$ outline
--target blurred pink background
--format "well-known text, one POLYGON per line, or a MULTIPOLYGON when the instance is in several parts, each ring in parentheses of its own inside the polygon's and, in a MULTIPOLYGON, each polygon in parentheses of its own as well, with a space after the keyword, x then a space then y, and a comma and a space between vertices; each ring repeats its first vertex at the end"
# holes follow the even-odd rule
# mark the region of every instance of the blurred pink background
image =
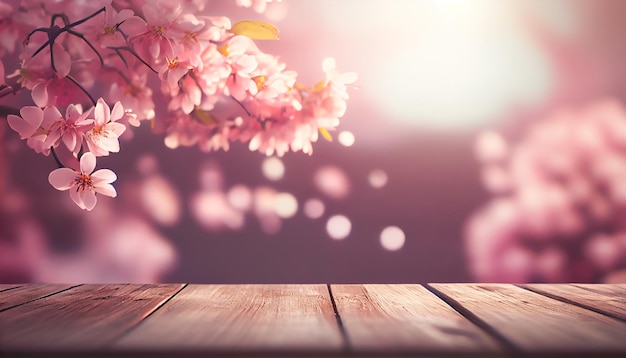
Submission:
MULTIPOLYGON (((134 130, 133 138, 122 143, 122 152, 102 160, 102 165, 118 172, 118 199, 102 198, 93 212, 84 212, 47 183, 47 175, 55 166, 53 159, 34 154, 2 120, 0 136, 0 282, 201 282, 205 283, 374 282, 454 282, 477 281, 522 282, 626 282, 626 52, 626 2, 619 0, 386 0, 285 0, 271 4, 264 16, 222 0, 208 3, 209 14, 273 22, 282 31, 279 42, 259 42, 260 49, 280 56, 300 77, 300 83, 313 84, 322 78, 321 60, 332 55, 341 71, 355 71, 360 75, 334 142, 318 142, 311 157, 298 153, 270 159, 235 143, 229 152, 204 154, 195 147, 170 150, 145 126, 134 130), (546 164, 547 153, 559 158, 546 164)), ((9 106, 14 99, 4 98, 0 104, 9 106)))

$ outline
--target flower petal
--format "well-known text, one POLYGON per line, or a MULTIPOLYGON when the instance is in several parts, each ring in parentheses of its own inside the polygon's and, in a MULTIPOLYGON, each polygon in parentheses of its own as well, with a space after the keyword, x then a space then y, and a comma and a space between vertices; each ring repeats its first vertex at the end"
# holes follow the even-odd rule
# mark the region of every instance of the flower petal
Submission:
POLYGON ((94 189, 97 193, 111 197, 115 198, 117 195, 115 188, 110 184, 103 184, 101 185, 95 186, 94 189))
POLYGON ((57 107, 52 106, 50 107, 46 107, 43 111, 43 119, 41 125, 43 128, 48 129, 52 126, 55 122, 64 120, 62 115, 58 109, 57 107))
POLYGON ((75 189, 71 189, 73 190, 70 190, 70 196, 71 198, 76 204, 78 206, 82 209, 86 209, 81 197, 79 195, 79 190, 75 189))
POLYGON ((75 180, 77 176, 77 172, 69 168, 60 168, 54 170, 49 174, 48 179, 49 183, 56 189, 62 191, 67 190, 71 188, 75 185, 75 180))
POLYGON ((74 123, 79 119, 82 114, 82 112, 80 109, 80 107, 73 104, 69 104, 66 110, 65 118, 66 122, 70 123, 74 123))
POLYGON ((78 151, 78 144, 77 137, 75 132, 68 132, 63 135, 62 140, 70 152, 74 153, 78 151))
POLYGON ((120 136, 125 132, 126 128, 126 126, 124 124, 115 122, 111 122, 113 123, 110 123, 105 126, 106 130, 111 130, 115 135, 119 137, 120 136))
POLYGON ((94 112, 95 124, 98 125, 102 125, 108 122, 110 117, 110 108, 102 98, 99 98, 95 107, 94 112))
POLYGON ((19 133, 22 139, 24 139, 32 135, 40 126, 43 120, 43 111, 39 108, 35 106, 24 106, 20 111, 21 118, 18 116, 13 115, 9 115, 8 118, 9 126, 14 130, 19 133))
POLYGON ((96 164, 96 158, 94 154, 90 152, 86 152, 81 156, 80 161, 80 167, 81 173, 91 174, 95 168, 96 164))
POLYGON ((9 126, 16 132, 19 134, 21 139, 25 139, 29 137, 34 133, 37 128, 33 126, 22 118, 18 116, 12 114, 7 117, 9 126))
POLYGON ((95 186, 96 186, 100 184, 106 184, 114 182, 117 178, 116 174, 111 170, 109 169, 101 169, 94 172, 91 176, 92 181, 94 185, 95 186))
POLYGON ((43 81, 38 83, 33 87, 31 94, 31 96, 33 100, 38 107, 44 107, 47 105, 49 97, 48 95, 47 86, 47 82, 43 81))
POLYGON ((114 136, 110 135, 108 136, 101 136, 97 144, 100 149, 104 151, 117 153, 120 149, 119 142, 117 138, 111 138, 114 136))
POLYGON ((97 202, 97 199, 94 191, 90 190, 79 190, 78 192, 78 196, 81 200, 84 206, 84 207, 87 211, 91 211, 95 206, 97 202))
POLYGON ((52 48, 53 52, 53 57, 57 75, 61 78, 66 77, 70 73, 71 67, 71 58, 69 54, 62 45, 54 44, 52 48))
POLYGON ((116 121, 120 119, 121 119, 124 114, 124 110, 123 106, 120 101, 117 101, 114 106, 112 110, 111 115, 110 117, 111 121, 116 121))

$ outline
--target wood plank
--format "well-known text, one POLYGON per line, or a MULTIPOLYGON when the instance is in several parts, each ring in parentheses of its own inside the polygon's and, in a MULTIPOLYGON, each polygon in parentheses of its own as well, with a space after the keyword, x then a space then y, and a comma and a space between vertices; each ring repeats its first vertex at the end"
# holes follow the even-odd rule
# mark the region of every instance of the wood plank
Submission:
POLYGON ((0 313, 0 347, 6 351, 65 351, 99 349, 131 328, 147 316, 184 286, 180 284, 168 285, 84 285, 35 301, 28 303, 0 313))
POLYGON ((187 350, 243 352, 302 351, 337 351, 341 349, 343 342, 326 285, 189 285, 169 302, 117 342, 116 348, 122 350, 187 350))
POLYGON ((543 353, 584 353, 613 353, 626 351, 626 323, 586 309, 553 299, 512 285, 500 284, 432 284, 430 286, 444 295, 446 299, 451 299, 469 311, 474 318, 492 328, 521 351, 543 353))
POLYGON ((617 296, 622 295, 622 296, 626 294, 626 284, 581 284, 577 283, 571 285, 578 287, 585 289, 585 290, 595 292, 595 293, 610 296, 617 296))
POLYGON ((0 292, 3 291, 15 288, 22 286, 23 285, 13 284, 0 284, 0 292))
POLYGON ((19 305, 39 299, 43 297, 57 293, 77 285, 61 284, 30 284, 20 287, 10 289, 0 292, 0 311, 3 311, 19 305))
POLYGON ((545 295, 571 303, 624 320, 626 320, 626 285, 615 285, 603 284, 583 285, 559 284, 529 284, 520 286, 545 295))
POLYGON ((373 351, 405 351, 425 353, 430 352, 494 352, 503 350, 496 341, 421 285, 332 285, 331 288, 341 320, 346 331, 351 348, 358 352, 373 351))

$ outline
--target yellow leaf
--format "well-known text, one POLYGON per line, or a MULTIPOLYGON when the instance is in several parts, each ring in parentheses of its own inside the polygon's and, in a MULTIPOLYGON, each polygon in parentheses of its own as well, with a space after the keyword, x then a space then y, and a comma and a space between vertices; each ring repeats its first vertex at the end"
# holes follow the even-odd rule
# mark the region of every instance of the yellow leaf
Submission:
POLYGON ((217 123, 218 123, 217 119, 209 112, 197 107, 196 108, 195 110, 196 116, 199 120, 201 122, 207 125, 213 125, 217 123))
POLYGON ((327 129, 323 128, 320 127, 319 130, 323 138, 330 142, 334 141, 333 140, 331 135, 327 129))
POLYGON ((248 37, 252 39, 259 40, 275 40, 279 39, 279 30, 275 26, 271 24, 266 22, 259 21, 243 20, 245 21, 240 21, 234 24, 230 31, 236 35, 240 35, 248 37))

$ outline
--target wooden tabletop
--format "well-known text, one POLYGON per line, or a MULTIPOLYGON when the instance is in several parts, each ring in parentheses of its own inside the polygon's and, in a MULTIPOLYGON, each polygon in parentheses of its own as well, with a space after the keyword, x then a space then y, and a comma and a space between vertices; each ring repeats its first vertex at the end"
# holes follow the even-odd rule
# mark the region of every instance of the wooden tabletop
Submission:
POLYGON ((146 356, 198 357, 207 356, 364 356, 368 357, 421 356, 435 357, 472 356, 503 356, 626 357, 626 285, 559 284, 555 285, 463 284, 321 285, 211 285, 175 284, 137 285, 133 284, 79 285, 45 284, 8 285, 0 285, 0 356, 146 356))

